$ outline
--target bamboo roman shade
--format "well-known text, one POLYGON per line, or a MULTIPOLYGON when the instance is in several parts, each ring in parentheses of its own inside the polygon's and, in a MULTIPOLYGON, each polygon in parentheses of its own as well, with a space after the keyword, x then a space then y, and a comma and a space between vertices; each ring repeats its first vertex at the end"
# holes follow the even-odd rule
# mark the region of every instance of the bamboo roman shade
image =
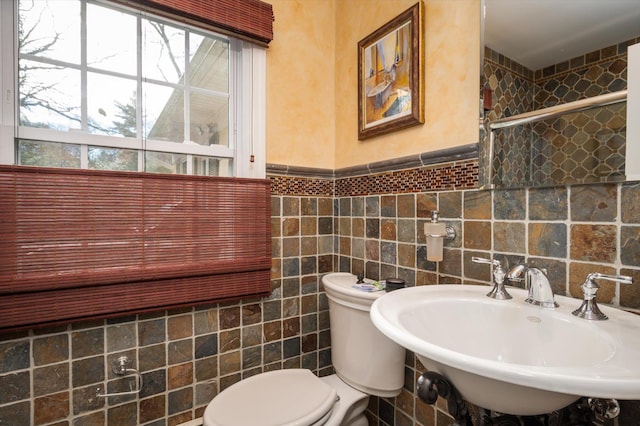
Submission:
POLYGON ((109 316, 247 297, 268 295, 270 288, 271 247, 270 230, 270 185, 268 180, 62 169, 16 166, 0 166, 0 330, 48 323, 109 316))
POLYGON ((266 47, 273 38, 273 22, 274 18, 272 5, 259 0, 111 0, 117 3, 123 4, 135 9, 175 20, 181 20, 188 24, 249 40, 266 47))

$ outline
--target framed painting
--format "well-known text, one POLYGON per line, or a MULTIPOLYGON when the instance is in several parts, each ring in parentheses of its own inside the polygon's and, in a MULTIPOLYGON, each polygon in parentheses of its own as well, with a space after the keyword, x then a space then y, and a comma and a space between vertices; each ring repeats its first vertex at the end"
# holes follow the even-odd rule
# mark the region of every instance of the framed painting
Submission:
POLYGON ((424 123, 423 66, 424 59, 423 38, 423 11, 422 2, 419 2, 362 40, 358 44, 358 139, 363 140, 408 127, 424 123))

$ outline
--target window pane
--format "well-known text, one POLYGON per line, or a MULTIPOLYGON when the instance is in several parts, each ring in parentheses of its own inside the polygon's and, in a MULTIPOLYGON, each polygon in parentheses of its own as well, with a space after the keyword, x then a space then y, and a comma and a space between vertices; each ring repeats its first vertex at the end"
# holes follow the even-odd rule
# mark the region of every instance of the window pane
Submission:
POLYGON ((19 83, 20 125, 52 129, 64 131, 81 128, 80 111, 80 71, 71 69, 58 67, 33 61, 21 60, 19 64, 19 83))
POLYGON ((145 171, 148 172, 160 173, 177 174, 187 174, 187 155, 147 151, 145 154, 145 171))
POLYGON ((19 5, 19 30, 18 34, 19 51, 20 55, 33 55, 46 58, 59 60, 76 64, 80 64, 80 45, 78 41, 80 37, 80 0, 72 0, 41 1, 27 0, 20 0, 19 5))
POLYGON ((137 33, 136 29, 137 25, 135 16, 116 11, 112 9, 91 4, 87 4, 87 66, 105 70, 114 71, 135 76, 137 67, 137 51, 136 47, 137 33))
POLYGON ((232 176, 232 160, 228 158, 217 158, 198 156, 194 156, 192 161, 193 165, 193 175, 210 176, 217 176, 228 177, 232 176))
POLYGON ((138 154, 137 150, 96 147, 91 146, 88 148, 89 166, 90 169, 127 171, 138 171, 138 154))
POLYGON ((184 92, 181 90, 175 90, 171 88, 150 84, 143 85, 145 114, 143 119, 145 134, 145 138, 166 141, 170 141, 182 143, 184 140, 184 92))
POLYGON ((190 99, 190 140, 200 145, 218 145, 229 146, 229 105, 228 98, 201 93, 191 92, 190 99))
POLYGON ((54 167, 79 168, 81 164, 80 157, 80 145, 48 142, 24 140, 18 140, 18 164, 23 165, 54 167))
POLYGON ((116 136, 137 137, 136 120, 136 82, 132 80, 119 78, 93 73, 88 73, 87 101, 88 105, 88 129, 90 133, 116 136))
POLYGON ((190 37, 190 86, 227 93, 229 89, 229 45, 228 41, 202 36, 191 32, 190 37))
POLYGON ((163 23, 155 21, 143 20, 143 37, 142 52, 143 58, 142 67, 143 77, 173 83, 184 83, 183 80, 185 64, 185 35, 184 31, 163 23))

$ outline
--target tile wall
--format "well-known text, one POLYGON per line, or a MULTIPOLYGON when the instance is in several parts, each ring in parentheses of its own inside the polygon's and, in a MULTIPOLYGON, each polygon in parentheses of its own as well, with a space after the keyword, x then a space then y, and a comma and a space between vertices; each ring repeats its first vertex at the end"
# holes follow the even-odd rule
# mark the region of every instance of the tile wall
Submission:
MULTIPOLYGON (((523 259, 548 268, 557 293, 579 297, 579 282, 588 272, 625 273, 640 281, 640 183, 565 187, 535 190, 477 191, 477 163, 474 159, 408 168, 396 161, 393 170, 381 172, 346 173, 327 171, 316 177, 292 169, 272 174, 273 255, 272 284, 274 291, 269 298, 74 324, 0 335, 0 425, 175 425, 200 416, 209 400, 222 389, 253 374, 274 369, 304 367, 320 375, 331 373, 328 304, 318 278, 334 270, 366 273, 369 278, 403 277, 411 285, 469 282, 489 284, 489 266, 469 262, 472 256, 499 257, 512 263, 523 259), (445 247, 444 261, 438 264, 425 261, 425 241, 420 229, 434 208, 440 209, 442 218, 457 229, 459 236, 445 247), (99 399, 95 390, 125 391, 133 382, 116 378, 110 370, 111 360, 126 353, 145 378, 140 396, 99 399)), ((397 398, 371 398, 368 414, 372 425, 449 425, 453 422, 440 405, 435 409, 414 397, 415 378, 424 370, 412 353, 406 354, 405 387, 397 398)), ((603 284, 599 300, 632 309, 640 309, 640 287, 603 284)), ((640 416, 640 402, 624 402, 622 416, 640 416)))

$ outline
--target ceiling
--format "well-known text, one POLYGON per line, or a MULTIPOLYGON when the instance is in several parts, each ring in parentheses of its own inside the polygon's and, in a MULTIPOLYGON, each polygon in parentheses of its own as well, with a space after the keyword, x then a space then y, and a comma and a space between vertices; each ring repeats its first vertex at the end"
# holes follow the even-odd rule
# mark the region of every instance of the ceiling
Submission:
POLYGON ((485 45, 534 71, 578 56, 640 36, 640 0, 484 0, 485 6, 484 41, 485 45))

